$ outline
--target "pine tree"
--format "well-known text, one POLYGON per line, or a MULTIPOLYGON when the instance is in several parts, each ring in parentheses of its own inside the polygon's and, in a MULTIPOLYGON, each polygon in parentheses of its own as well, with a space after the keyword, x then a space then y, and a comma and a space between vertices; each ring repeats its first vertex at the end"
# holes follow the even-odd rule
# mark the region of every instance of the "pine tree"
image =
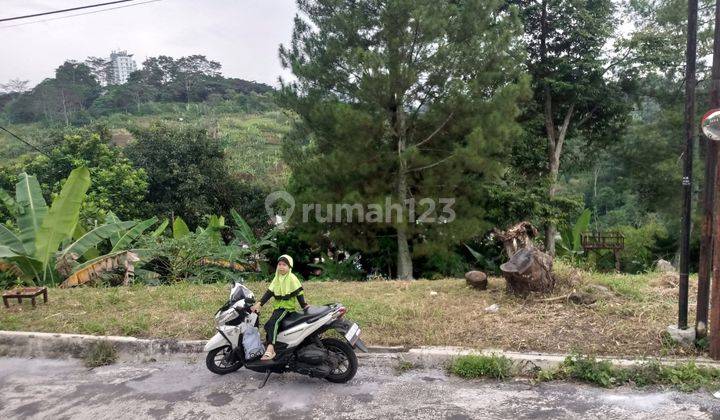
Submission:
POLYGON ((526 84, 520 75, 524 52, 520 41, 521 28, 516 9, 496 0, 431 1, 427 0, 299 0, 291 45, 281 46, 280 56, 284 66, 292 70, 296 80, 283 82, 281 100, 301 118, 294 132, 284 142, 284 155, 293 172, 290 188, 301 208, 303 203, 359 203, 367 209, 374 205, 386 206, 386 197, 403 209, 403 218, 393 211, 390 223, 363 223, 343 217, 343 223, 318 223, 310 213, 308 223, 298 223, 303 212, 295 211, 295 227, 309 234, 329 238, 349 249, 372 251, 379 249, 383 237, 394 236, 398 279, 413 278, 412 256, 442 251, 480 232, 483 227, 485 186, 502 172, 508 145, 517 134, 518 97, 524 93, 526 84), (447 222, 449 215, 439 198, 454 198, 455 221, 447 222), (417 218, 426 212, 434 221, 416 222, 408 221, 414 199, 417 218), (432 207, 424 198, 432 199, 438 206, 432 207))

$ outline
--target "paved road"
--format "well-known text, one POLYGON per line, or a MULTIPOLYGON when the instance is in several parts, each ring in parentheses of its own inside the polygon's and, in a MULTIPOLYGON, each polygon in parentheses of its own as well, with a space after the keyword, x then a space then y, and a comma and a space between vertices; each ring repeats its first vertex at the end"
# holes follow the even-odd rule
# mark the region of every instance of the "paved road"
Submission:
POLYGON ((217 376, 207 371, 201 360, 178 359, 169 361, 145 363, 125 363, 89 370, 76 361, 0 358, 0 416, 4 418, 100 419, 223 418, 280 419, 289 418, 360 418, 464 419, 581 418, 602 419, 617 418, 658 419, 720 418, 720 401, 705 392, 686 394, 664 390, 640 391, 627 388, 610 390, 564 383, 534 385, 524 382, 466 381, 449 377, 439 370, 415 370, 399 375, 389 368, 362 366, 356 378, 347 385, 337 385, 292 374, 272 377, 265 389, 257 390, 261 375, 243 370, 230 375, 217 376))

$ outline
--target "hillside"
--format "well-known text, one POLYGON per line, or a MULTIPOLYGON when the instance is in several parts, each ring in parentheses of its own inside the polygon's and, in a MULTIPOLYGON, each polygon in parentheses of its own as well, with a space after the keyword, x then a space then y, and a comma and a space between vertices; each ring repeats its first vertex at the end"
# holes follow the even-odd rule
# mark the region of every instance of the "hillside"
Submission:
MULTIPOLYGON (((250 94, 246 100, 252 104, 243 106, 237 100, 226 100, 198 103, 144 103, 140 113, 114 113, 88 121, 88 125, 101 124, 106 125, 113 134, 113 143, 121 148, 133 139, 130 133, 134 127, 148 127, 156 121, 171 125, 188 125, 205 127, 210 135, 221 143, 226 153, 231 170, 238 177, 272 188, 279 188, 284 185, 289 175, 288 169, 281 161, 280 139, 291 129, 292 116, 275 105, 268 94, 262 95, 250 94)), ((43 149, 53 147, 48 138, 52 132, 58 128, 41 123, 9 124, 9 129, 23 138, 43 149)), ((0 153, 5 163, 20 158, 25 154, 36 154, 34 150, 3 132, 0 136, 0 153)))

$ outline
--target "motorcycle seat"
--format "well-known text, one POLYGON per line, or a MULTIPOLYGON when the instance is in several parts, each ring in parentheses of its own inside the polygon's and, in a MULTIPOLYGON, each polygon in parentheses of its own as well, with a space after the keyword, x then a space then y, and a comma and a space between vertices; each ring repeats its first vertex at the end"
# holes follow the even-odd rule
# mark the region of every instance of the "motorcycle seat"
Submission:
POLYGON ((292 312, 286 315, 282 320, 280 326, 280 331, 286 330, 303 323, 311 323, 321 318, 331 312, 333 309, 328 306, 310 306, 301 312, 292 312))

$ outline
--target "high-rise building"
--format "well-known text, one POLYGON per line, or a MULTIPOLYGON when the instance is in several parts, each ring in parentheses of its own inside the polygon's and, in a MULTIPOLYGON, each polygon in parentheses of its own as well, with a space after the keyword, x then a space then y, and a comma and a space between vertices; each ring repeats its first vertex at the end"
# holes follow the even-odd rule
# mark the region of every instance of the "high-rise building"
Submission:
POLYGON ((135 62, 132 58, 132 54, 129 54, 125 51, 113 51, 110 56, 110 76, 109 80, 111 84, 121 84, 125 83, 132 72, 137 70, 137 66, 135 62))

